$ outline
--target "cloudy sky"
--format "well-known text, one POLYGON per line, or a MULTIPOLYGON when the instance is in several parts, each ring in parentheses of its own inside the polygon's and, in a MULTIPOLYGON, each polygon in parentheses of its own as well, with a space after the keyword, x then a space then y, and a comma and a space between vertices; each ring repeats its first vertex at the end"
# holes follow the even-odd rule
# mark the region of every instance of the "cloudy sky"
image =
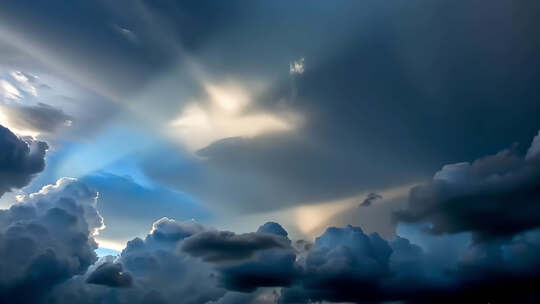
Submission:
POLYGON ((91 1, 0 1, 0 303, 186 303, 190 304, 263 303, 420 303, 445 302, 539 303, 540 293, 534 290, 540 279, 540 40, 540 4, 533 1, 448 1, 444 0, 386 1, 205 1, 145 0, 91 1))

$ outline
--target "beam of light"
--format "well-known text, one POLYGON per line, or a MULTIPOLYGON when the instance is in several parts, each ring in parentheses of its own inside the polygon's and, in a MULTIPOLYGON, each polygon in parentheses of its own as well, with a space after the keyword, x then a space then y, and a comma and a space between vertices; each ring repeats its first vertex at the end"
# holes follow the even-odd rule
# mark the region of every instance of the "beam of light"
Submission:
POLYGON ((1 104, 0 105, 0 125, 1 125, 7 128, 12 132, 18 136, 28 136, 33 138, 37 138, 40 134, 39 132, 31 130, 25 129, 20 129, 15 127, 11 124, 10 123, 8 118, 6 114, 3 112, 1 104))
POLYGON ((59 166, 56 173, 57 176, 68 176, 78 178, 82 177, 113 164, 119 160, 133 153, 142 153, 153 146, 157 139, 139 129, 126 126, 117 125, 109 127, 106 132, 91 142, 82 142, 77 144, 72 147, 59 166))

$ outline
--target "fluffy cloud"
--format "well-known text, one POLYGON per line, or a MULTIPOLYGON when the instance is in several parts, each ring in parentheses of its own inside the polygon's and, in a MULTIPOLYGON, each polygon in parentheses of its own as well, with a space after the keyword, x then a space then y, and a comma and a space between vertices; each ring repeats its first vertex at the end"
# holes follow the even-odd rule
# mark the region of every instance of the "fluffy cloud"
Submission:
POLYGON ((45 186, 40 192, 25 197, 6 210, 0 210, 0 267, 2 274, 0 281, 0 302, 35 303, 53 286, 69 279, 74 275, 84 273, 97 259, 94 250, 98 247, 91 236, 103 227, 103 222, 95 208, 97 193, 76 180, 64 178, 60 180, 54 185, 45 186))
MULTIPOLYGON (((288 286, 299 272, 295 264, 295 252, 286 236, 269 232, 238 234, 208 229, 193 221, 180 222, 165 218, 154 223, 150 232, 144 239, 136 238, 130 241, 118 257, 105 257, 94 266, 85 274, 74 277, 55 289, 48 297, 50 303, 68 303, 72 302, 93 303, 107 301, 114 303, 175 303, 179 298, 184 303, 274 303, 278 295, 263 287, 288 286)), ((276 223, 261 226, 274 228, 279 234, 285 230, 276 223)))
POLYGON ((328 228, 324 234, 317 238, 313 247, 305 258, 300 262, 304 270, 302 274, 301 287, 296 287, 284 292, 283 301, 288 303, 326 300, 344 302, 374 299, 379 292, 379 284, 381 279, 389 274, 389 262, 392 250, 388 243, 376 234, 367 235, 358 227, 349 226, 345 228, 328 228))
POLYGON ((44 142, 34 140, 30 138, 19 138, 8 129, 0 125, 0 196, 14 188, 20 188, 26 186, 30 181, 34 175, 42 171, 45 166, 45 156, 48 145, 44 142))
POLYGON ((464 254, 444 262, 432 252, 427 251, 405 239, 399 237, 389 241, 381 239, 375 234, 365 235, 360 228, 350 226, 343 228, 329 228, 316 242, 305 258, 299 259, 298 263, 302 270, 301 276, 290 287, 282 290, 279 303, 345 302, 372 303, 391 301, 404 301, 408 303, 429 303, 434 301, 442 303, 452 303, 470 301, 506 302, 515 299, 529 303, 540 299, 533 287, 539 278, 537 274, 540 260, 537 255, 539 235, 537 230, 522 234, 511 240, 500 242, 487 242, 466 247, 464 254))
MULTIPOLYGON (((45 296, 47 303, 176 303, 180 298, 185 303, 270 303, 363 302, 404 301, 410 303, 424 303, 435 299, 443 303, 476 300, 489 301, 517 299, 525 301, 537 300, 538 296, 532 287, 538 278, 540 238, 539 230, 527 231, 505 241, 488 241, 467 246, 463 254, 441 263, 441 258, 433 257, 439 253, 426 250, 402 237, 387 241, 374 234, 367 235, 359 227, 329 228, 310 247, 304 242, 295 242, 294 249, 277 223, 265 224, 255 233, 237 234, 205 228, 194 222, 178 222, 165 218, 154 223, 151 231, 144 239, 134 238, 117 257, 108 256, 92 265, 86 273, 81 270, 68 274, 73 278, 54 281, 37 280, 35 284, 47 287, 64 281, 45 296), (271 226, 278 233, 260 232, 271 226), (269 237, 275 239, 270 246, 259 245, 267 242, 269 237), (237 248, 241 255, 230 254, 237 248), (198 243, 196 251, 192 251, 194 243, 198 243)), ((51 268, 58 265, 39 258, 38 262, 51 268)))
POLYGON ((124 269, 132 275, 135 288, 134 292, 141 295, 141 299, 149 298, 170 303, 182 298, 183 303, 190 303, 197 304, 219 299, 226 291, 217 287, 215 276, 210 266, 197 259, 193 258, 179 250, 178 246, 187 238, 195 234, 203 233, 203 227, 193 221, 185 222, 178 222, 168 219, 161 219, 154 224, 151 231, 144 239, 136 238, 128 242, 117 261, 123 265, 124 269))
POLYGON ((475 232, 477 237, 487 237, 508 236, 540 225, 540 154, 537 153, 539 142, 537 136, 528 150, 526 157, 522 157, 513 149, 504 150, 492 155, 478 159, 471 163, 459 163, 444 166, 434 177, 431 182, 413 188, 410 193, 408 208, 395 214, 398 220, 406 222, 418 222, 425 221, 432 224, 430 231, 434 233, 454 233, 466 231, 475 232))

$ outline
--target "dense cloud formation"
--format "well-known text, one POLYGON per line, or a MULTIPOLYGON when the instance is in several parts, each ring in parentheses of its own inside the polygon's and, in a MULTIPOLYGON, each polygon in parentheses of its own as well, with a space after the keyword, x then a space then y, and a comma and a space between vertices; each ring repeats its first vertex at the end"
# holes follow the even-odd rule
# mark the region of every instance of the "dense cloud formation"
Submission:
POLYGON ((46 186, 39 192, 23 198, 6 210, 0 210, 0 288, 0 302, 7 303, 35 303, 53 286, 69 279, 74 275, 84 273, 97 259, 94 250, 98 247, 91 236, 103 227, 103 221, 95 209, 97 194, 81 183, 75 180, 65 178, 60 180, 54 185, 46 186))
MULTIPOLYGON (((34 215, 34 221, 21 221, 2 234, 2 257, 21 260, 20 252, 34 252, 45 246, 49 248, 44 254, 36 256, 24 274, 29 275, 28 281, 19 282, 21 274, 14 274, 3 283, 2 295, 10 296, 31 282, 35 286, 33 294, 19 294, 20 302, 37 302, 41 299, 48 303, 177 303, 178 299, 185 303, 280 303, 405 301, 409 303, 426 303, 435 299, 443 304, 458 301, 506 301, 517 299, 524 303, 540 300, 533 288, 540 270, 540 230, 525 231, 508 240, 487 240, 481 243, 460 244, 465 249, 460 256, 445 257, 436 252, 424 249, 401 236, 387 242, 375 233, 367 235, 359 227, 329 228, 309 247, 306 242, 292 242, 285 236, 286 232, 279 224, 272 222, 264 224, 255 233, 237 234, 206 228, 194 221, 180 222, 165 218, 156 221, 145 239, 136 238, 130 241, 118 257, 108 256, 91 265, 96 259, 92 251, 95 245, 87 234, 102 225, 94 213, 84 211, 89 205, 74 205, 72 200, 83 201, 90 192, 81 184, 73 180, 61 180, 57 185, 44 188, 42 193, 33 195, 25 204, 29 204, 38 212, 43 208, 48 211, 41 217, 34 215), (86 234, 78 244, 85 246, 74 252, 73 238, 64 238, 72 230, 80 231, 85 229, 86 234), (20 239, 6 245, 10 235, 16 232, 20 239), (77 222, 65 215, 77 210, 77 222), (64 236, 51 241, 50 231, 64 236), (17 248, 18 255, 9 254, 6 248, 17 248), (64 231, 69 222, 78 228, 64 231), (78 263, 69 262, 69 254, 77 259, 78 263), (51 206, 47 198, 56 202, 51 206), (37 245, 30 245, 33 239, 37 245), (44 289, 54 287, 50 292, 44 289)), ((3 221, 16 215, 28 218, 29 212, 21 212, 15 206, 1 214, 3 221)), ((0 265, 10 273, 9 269, 20 271, 25 268, 11 266, 12 260, 0 265)), ((95 202, 95 196, 88 202, 95 202)))
POLYGON ((213 231, 208 231, 197 234, 185 240, 181 247, 182 250, 193 256, 199 257, 206 261, 213 263, 218 273, 219 284, 229 290, 249 292, 261 287, 289 286, 295 279, 298 273, 295 263, 296 253, 287 237, 287 232, 278 224, 274 222, 267 222, 259 228, 257 232, 238 235, 231 232, 213 231))
POLYGON ((285 248, 290 246, 288 239, 270 234, 260 233, 262 234, 252 233, 237 235, 233 232, 225 231, 206 231, 197 234, 187 239, 182 245, 182 250, 195 257, 198 257, 206 261, 213 262, 236 260, 240 260, 252 257, 255 252, 275 248, 285 248))
POLYGON ((30 138, 19 138, 8 129, 0 125, 0 196, 14 188, 20 188, 26 186, 30 181, 34 175, 42 171, 45 166, 45 156, 48 146, 45 142, 37 141, 30 138))
POLYGON ((286 272, 281 271, 286 267, 293 269, 295 255, 290 245, 290 241, 284 237, 266 233, 236 234, 208 229, 193 221, 179 222, 165 218, 154 223, 151 231, 144 239, 136 238, 127 243, 126 247, 117 258, 109 257, 83 277, 77 277, 57 288, 48 299, 55 303, 94 303, 106 300, 116 303, 177 303, 178 299, 182 299, 182 303, 259 303, 259 299, 270 302, 266 293, 261 294, 260 290, 252 294, 241 294, 228 292, 223 287, 231 290, 254 291, 257 287, 272 286, 282 286, 291 280, 286 272), (234 254, 235 249, 239 249, 240 254, 234 254), (203 262, 209 256, 210 263, 203 262), (287 266, 283 265, 287 258, 287 266))
MULTIPOLYGON (((305 241, 291 241, 286 230, 275 222, 268 222, 260 226, 256 232, 241 234, 207 228, 194 221, 180 222, 164 217, 154 223, 150 232, 144 239, 134 238, 117 258, 109 257, 98 263, 82 276, 76 276, 57 287, 48 297, 51 303, 87 302, 92 303, 107 301, 111 303, 174 303, 179 297, 186 303, 260 303, 367 302, 404 301, 408 303, 451 303, 467 301, 494 302, 502 301, 537 302, 540 298, 534 287, 540 280, 540 233, 535 222, 496 234, 500 230, 480 230, 494 225, 476 225, 464 216, 460 223, 466 223, 459 229, 436 232, 465 232, 475 236, 474 242, 445 240, 446 236, 428 234, 429 238, 445 242, 449 247, 443 252, 432 246, 422 247, 401 236, 387 241, 375 233, 365 234, 360 227, 329 228, 311 244, 305 241), (478 238, 478 234, 507 238, 478 238), (268 288, 281 289, 277 293, 268 288)), ((424 192, 442 200, 432 204, 432 209, 450 218, 453 204, 442 201, 447 197, 456 197, 466 194, 476 198, 473 202, 482 202, 475 193, 485 191, 493 198, 499 193, 509 191, 517 198, 525 198, 521 191, 534 188, 538 169, 537 136, 523 159, 513 150, 505 150, 493 156, 484 157, 470 164, 464 163, 446 166, 436 174, 432 183, 412 189, 410 198, 411 208, 399 214, 401 221, 416 203, 418 189, 436 189, 424 192), (455 192, 433 192, 441 189, 449 189, 455 192)), ((502 200, 493 200, 491 204, 484 201, 481 209, 495 214, 505 206, 502 200)), ((442 216, 420 218, 430 223, 432 230, 441 225, 434 220, 442 216)), ((510 216, 507 223, 524 221, 507 210, 510 216)), ((533 208, 533 202, 516 200, 521 206, 533 208)))
MULTIPOLYGON (((47 178, 76 175, 82 179, 62 179, 0 212, 0 303, 67 304, 235 304, 340 302, 469 303, 540 303, 540 133, 526 152, 517 147, 484 157, 508 143, 529 140, 540 128, 540 72, 539 2, 503 0, 431 1, 245 1, 236 0, 180 1, 60 1, 34 0, 30 6, 24 1, 0 1, 0 65, 10 73, 0 77, 0 117, 16 129, 39 132, 60 141, 54 159, 61 165, 46 172, 47 178), (179 222, 162 216, 206 220, 195 206, 201 201, 231 226, 284 211, 299 226, 332 215, 307 212, 308 216, 297 216, 309 204, 347 201, 374 190, 385 195, 380 204, 374 191, 362 202, 364 219, 376 209, 390 213, 392 196, 385 193, 427 179, 431 180, 411 190, 407 208, 396 214, 397 226, 410 232, 389 240, 355 226, 330 227, 314 241, 292 241, 288 232, 276 222, 265 223, 254 233, 237 233, 210 228, 193 221, 179 222), (80 181, 101 188, 113 240, 144 234, 133 222, 158 219, 145 237, 131 239, 120 254, 96 259, 93 235, 104 226, 96 207, 96 193, 80 181), (75 122, 64 135, 58 127, 75 122), (141 179, 136 182, 123 177, 124 173, 141 179), (83 143, 69 141, 76 138, 93 139, 83 143), (184 199, 183 207, 168 208, 184 199), (183 194, 167 192, 170 185, 183 194), (455 162, 479 158, 469 164, 455 162)), ((34 175, 42 171, 47 144, 28 138, 19 138, 0 125, 0 194, 27 185, 34 175)), ((395 226, 384 223, 388 227, 385 235, 393 235, 395 226)), ((344 219, 356 216, 346 208, 344 219)))
POLYGON ((94 271, 89 274, 86 282, 93 284, 104 285, 112 287, 130 287, 132 284, 132 278, 130 274, 123 272, 123 268, 121 264, 110 262, 105 262, 97 267, 94 271))
POLYGON ((328 228, 324 234, 317 238, 312 249, 302 263, 304 267, 303 278, 301 282, 302 287, 286 291, 284 297, 285 302, 307 301, 308 300, 319 301, 323 300, 344 302, 358 300, 359 290, 362 290, 362 295, 365 300, 371 300, 379 291, 379 281, 389 274, 389 260, 392 253, 392 249, 387 242, 375 234, 365 235, 359 227, 350 226, 345 228, 328 228))
MULTIPOLYGON (((238 71, 242 79, 264 75, 275 76, 268 90, 254 97, 256 110, 271 111, 283 107, 301 115, 305 122, 293 131, 246 137, 239 136, 217 140, 198 152, 203 158, 194 164, 188 164, 181 158, 174 163, 174 153, 159 151, 145 165, 145 171, 154 178, 200 197, 206 202, 244 212, 258 212, 303 204, 347 198, 368 191, 424 180, 442 164, 483 155, 513 141, 523 142, 539 129, 538 75, 533 67, 539 65, 538 50, 540 43, 534 29, 538 27, 538 20, 532 12, 538 12, 538 3, 504 1, 405 3, 400 1, 327 3, 320 1, 309 5, 278 1, 256 7, 245 15, 245 6, 229 2, 223 15, 213 21, 228 28, 224 35, 210 24, 200 34, 195 41, 210 41, 200 47, 210 56, 202 58, 216 73, 238 71), (288 69, 279 67, 301 57, 305 58, 305 69, 302 74, 288 75, 288 69), (171 166, 173 172, 186 171, 197 173, 186 175, 169 173, 171 166), (168 159, 158 163, 151 161, 165 154, 168 159), (235 44, 228 43, 231 37, 235 38, 235 44), (500 21, 493 25, 492 17, 500 21)), ((212 13, 201 7, 179 6, 179 10, 193 12, 197 18, 212 13)))
POLYGON ((398 220, 406 222, 415 222, 426 221, 432 224, 430 231, 434 233, 455 233, 465 231, 475 232, 477 237, 489 237, 510 236, 518 232, 540 226, 540 133, 534 139, 525 157, 521 157, 514 149, 503 150, 495 154, 478 159, 471 163, 459 163, 444 166, 434 177, 432 182, 412 188, 409 199, 409 205, 407 209, 396 214, 398 220))
MULTIPOLYGON (((162 219, 155 223, 151 232, 143 239, 132 239, 119 257, 106 257, 83 276, 76 276, 55 289, 48 299, 51 303, 102 303, 175 303, 180 297, 184 303, 307 303, 324 301, 331 302, 364 302, 405 301, 409 303, 428 303, 434 300, 443 303, 453 303, 461 301, 508 301, 514 298, 526 303, 540 299, 533 287, 538 280, 540 235, 538 230, 527 231, 505 241, 489 241, 470 245, 462 244, 465 250, 460 256, 445 257, 436 252, 426 250, 404 238, 398 237, 389 241, 380 238, 376 233, 367 235, 358 227, 330 228, 310 246, 294 249, 290 247, 253 247, 254 239, 265 239, 273 235, 262 232, 243 234, 224 233, 203 227, 193 222, 178 222, 168 219, 162 219), (231 255, 230 248, 248 246, 254 251, 250 256, 231 255), (199 243, 195 255, 203 257, 191 257, 189 242, 199 243), (266 287, 281 288, 278 292, 266 287), (219 257, 204 260, 206 256, 219 257)), ((285 236, 273 234, 285 243, 289 243, 285 236)))

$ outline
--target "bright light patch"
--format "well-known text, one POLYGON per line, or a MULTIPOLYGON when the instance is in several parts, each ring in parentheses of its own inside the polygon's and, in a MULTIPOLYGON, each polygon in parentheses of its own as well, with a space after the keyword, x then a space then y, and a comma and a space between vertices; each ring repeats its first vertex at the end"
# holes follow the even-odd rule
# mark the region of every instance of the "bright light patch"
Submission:
POLYGON ((300 59, 289 63, 289 71, 291 75, 299 74, 303 74, 305 70, 305 60, 304 58, 300 58, 300 59))
POLYGON ((12 132, 18 136, 29 136, 35 138, 41 133, 31 130, 23 129, 19 129, 11 125, 8 118, 4 112, 3 113, 2 108, 0 105, 0 125, 1 125, 7 128, 12 132))
POLYGON ((284 111, 277 113, 248 113, 244 111, 252 103, 252 99, 248 91, 238 86, 221 86, 210 84, 205 86, 209 98, 208 102, 193 102, 186 106, 180 116, 169 124, 173 128, 173 136, 178 137, 190 150, 195 151, 204 147, 216 140, 231 137, 251 137, 270 132, 288 131, 294 129, 299 122, 299 117, 294 113, 284 111))
POLYGON ((105 239, 101 239, 95 238, 95 240, 98 244, 99 248, 109 249, 117 251, 121 251, 125 248, 125 244, 120 242, 105 239))

